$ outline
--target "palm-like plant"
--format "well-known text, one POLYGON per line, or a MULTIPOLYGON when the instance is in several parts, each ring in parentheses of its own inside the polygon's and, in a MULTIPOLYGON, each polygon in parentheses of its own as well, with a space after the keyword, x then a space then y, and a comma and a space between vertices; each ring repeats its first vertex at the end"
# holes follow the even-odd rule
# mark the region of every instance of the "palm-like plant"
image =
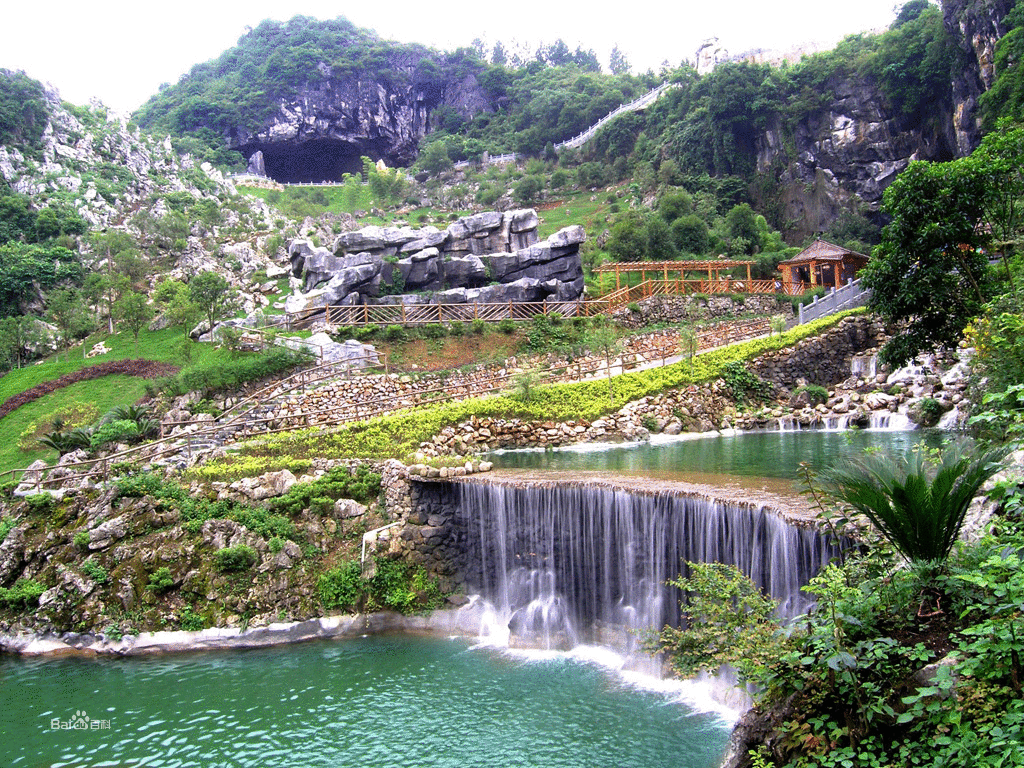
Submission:
POLYGON ((911 562, 940 564, 945 561, 959 535, 968 507, 984 482, 997 471, 1008 452, 1008 448, 999 448, 972 455, 952 446, 936 457, 928 457, 926 450, 918 450, 894 460, 888 457, 874 456, 826 471, 821 476, 824 490, 832 497, 866 516, 883 537, 911 562))

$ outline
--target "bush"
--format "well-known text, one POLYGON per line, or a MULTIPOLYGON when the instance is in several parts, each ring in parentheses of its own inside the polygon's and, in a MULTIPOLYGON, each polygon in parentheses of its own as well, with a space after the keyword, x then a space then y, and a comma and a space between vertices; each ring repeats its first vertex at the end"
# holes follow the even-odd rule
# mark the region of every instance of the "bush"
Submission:
POLYGON ((828 399, 828 390, 823 387, 816 385, 808 385, 797 388, 794 393, 794 397, 802 394, 806 395, 807 402, 812 406, 826 403, 828 399))
POLYGON ((91 559, 90 559, 81 564, 81 572, 94 581, 99 584, 103 584, 108 581, 109 575, 107 571, 103 566, 91 559))
POLYGON ((333 568, 323 573, 318 580, 317 587, 318 594, 325 609, 340 609, 353 611, 357 609, 364 595, 364 585, 361 576, 361 568, 359 562, 350 562, 338 567, 333 568))
POLYGON ((444 326, 439 324, 428 324, 421 327, 419 331, 423 338, 430 339, 438 339, 443 338, 448 334, 444 326))
POLYGON ((486 332, 487 326, 487 321, 477 318, 470 322, 470 329, 473 334, 478 335, 482 335, 486 332))
POLYGON ((403 326, 396 324, 391 324, 384 328, 381 335, 384 341, 391 342, 402 342, 407 340, 408 336, 406 330, 403 326))
POLYGON ((200 631, 204 629, 208 626, 208 622, 205 617, 195 612, 192 606, 187 606, 182 610, 179 622, 180 629, 184 631, 200 631))
POLYGON ((17 580, 11 588, 0 588, 0 604, 13 608, 26 608, 37 605, 39 597, 45 592, 45 587, 36 580, 22 578, 17 580))
POLYGON ((448 325, 448 334, 452 337, 460 337, 464 335, 466 328, 464 323, 458 322, 453 322, 448 325))
POLYGON ((90 442, 91 449, 96 450, 112 443, 131 443, 137 441, 140 436, 139 426, 134 422, 126 420, 118 420, 101 424, 93 431, 90 442))
POLYGON ((381 476, 361 464, 352 474, 345 467, 335 467, 315 481, 293 485, 286 494, 271 501, 271 508, 282 513, 294 516, 308 509, 320 508, 321 513, 328 514, 335 500, 344 498, 352 499, 365 504, 378 497, 381 485, 381 476))
POLYGON ((146 588, 156 593, 163 593, 170 589, 173 585, 173 578, 170 569, 166 566, 158 568, 155 572, 150 574, 146 588))
POLYGON ((244 571, 252 567, 259 559, 257 553, 250 546, 242 544, 222 549, 214 553, 214 563, 216 568, 223 573, 244 571))
POLYGON ((193 391, 201 391, 206 398, 213 393, 238 389, 244 384, 272 376, 309 362, 311 358, 309 351, 275 347, 262 354, 245 357, 211 366, 189 370, 173 377, 157 380, 146 387, 151 395, 162 393, 170 397, 177 397, 193 391))
POLYGON ((511 335, 515 333, 516 329, 516 322, 510 318, 505 318, 498 322, 497 327, 498 331, 506 335, 511 335))

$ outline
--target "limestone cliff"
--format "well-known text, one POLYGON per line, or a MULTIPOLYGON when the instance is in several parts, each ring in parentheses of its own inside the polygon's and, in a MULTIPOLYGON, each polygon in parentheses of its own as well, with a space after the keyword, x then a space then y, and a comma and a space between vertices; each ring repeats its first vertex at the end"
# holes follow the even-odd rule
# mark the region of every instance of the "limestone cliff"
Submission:
POLYGON ((794 239, 825 230, 844 209, 856 210, 862 201, 869 216, 877 219, 882 194, 890 182, 913 160, 946 161, 969 154, 981 140, 977 99, 992 84, 994 46, 1005 31, 1002 21, 1013 0, 943 0, 943 23, 958 51, 951 70, 949 92, 930 103, 924 114, 908 115, 896 108, 873 78, 853 75, 837 78, 829 83, 830 98, 825 105, 797 119, 795 129, 778 116, 757 139, 756 171, 777 183, 769 193, 762 190, 760 203, 767 204, 771 195, 778 195, 779 219, 791 224, 794 239))
POLYGON ((360 157, 367 156, 393 167, 406 167, 416 159, 420 140, 431 130, 431 112, 442 104, 467 117, 493 108, 490 99, 471 73, 459 78, 423 78, 421 58, 412 53, 404 53, 390 61, 391 70, 376 74, 356 73, 343 77, 337 76, 324 66, 324 77, 308 82, 257 128, 234 127, 227 137, 229 147, 239 150, 248 160, 261 151, 266 174, 279 181, 292 182, 338 180, 343 173, 360 171, 360 157))

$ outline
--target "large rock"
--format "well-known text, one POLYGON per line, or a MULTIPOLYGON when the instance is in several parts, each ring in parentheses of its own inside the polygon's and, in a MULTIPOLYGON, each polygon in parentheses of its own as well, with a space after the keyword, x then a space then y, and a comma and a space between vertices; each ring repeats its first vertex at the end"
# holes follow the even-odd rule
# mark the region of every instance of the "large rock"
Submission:
POLYGON ((583 275, 578 248, 585 240, 585 231, 578 225, 564 228, 543 242, 537 242, 538 216, 532 208, 505 212, 486 212, 459 219, 442 232, 431 226, 423 229, 370 227, 337 236, 333 252, 313 246, 308 240, 294 240, 289 247, 294 276, 302 278, 303 291, 286 300, 286 311, 297 313, 333 306, 372 304, 391 304, 538 301, 548 297, 561 301, 573 301, 583 294, 583 275))

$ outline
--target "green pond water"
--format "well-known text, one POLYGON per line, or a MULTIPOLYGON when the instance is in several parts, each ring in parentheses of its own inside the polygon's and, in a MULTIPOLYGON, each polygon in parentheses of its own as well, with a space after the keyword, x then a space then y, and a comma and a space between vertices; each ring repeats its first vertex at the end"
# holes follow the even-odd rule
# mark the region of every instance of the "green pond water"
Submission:
POLYGON ((515 656, 456 640, 385 636, 244 652, 201 653, 150 658, 25 660, 0 656, 0 765, 29 767, 186 766, 332 766, 570 767, 623 766, 707 768, 718 765, 728 740, 728 725, 716 714, 696 712, 679 700, 679 685, 658 689, 632 684, 603 666, 559 655, 515 656), (87 717, 89 729, 66 729, 87 717))
POLYGON ((491 457, 496 467, 502 469, 525 469, 595 471, 722 485, 744 484, 744 478, 773 480, 778 487, 796 488, 801 477, 800 463, 805 461, 815 470, 820 470, 852 457, 864 456, 869 450, 891 455, 905 453, 920 444, 937 447, 950 435, 937 430, 805 430, 752 432, 704 436, 656 437, 650 442, 617 445, 591 444, 552 450, 496 451, 491 457))
MULTIPOLYGON (((24 659, 0 656, 0 767, 49 768, 260 766, 270 767, 403 766, 590 768, 601 766, 712 768, 719 764, 728 741, 731 713, 711 704, 702 685, 660 681, 620 672, 613 653, 592 649, 570 654, 527 654, 469 645, 469 641, 388 636, 305 644, 258 651, 202 653, 119 659, 24 659)), ((579 450, 505 452, 495 455, 498 467, 609 472, 719 484, 738 480, 750 487, 765 483, 796 487, 801 460, 820 468, 867 451, 903 452, 922 441, 937 445, 942 436, 915 432, 805 432, 743 434, 579 450)))

